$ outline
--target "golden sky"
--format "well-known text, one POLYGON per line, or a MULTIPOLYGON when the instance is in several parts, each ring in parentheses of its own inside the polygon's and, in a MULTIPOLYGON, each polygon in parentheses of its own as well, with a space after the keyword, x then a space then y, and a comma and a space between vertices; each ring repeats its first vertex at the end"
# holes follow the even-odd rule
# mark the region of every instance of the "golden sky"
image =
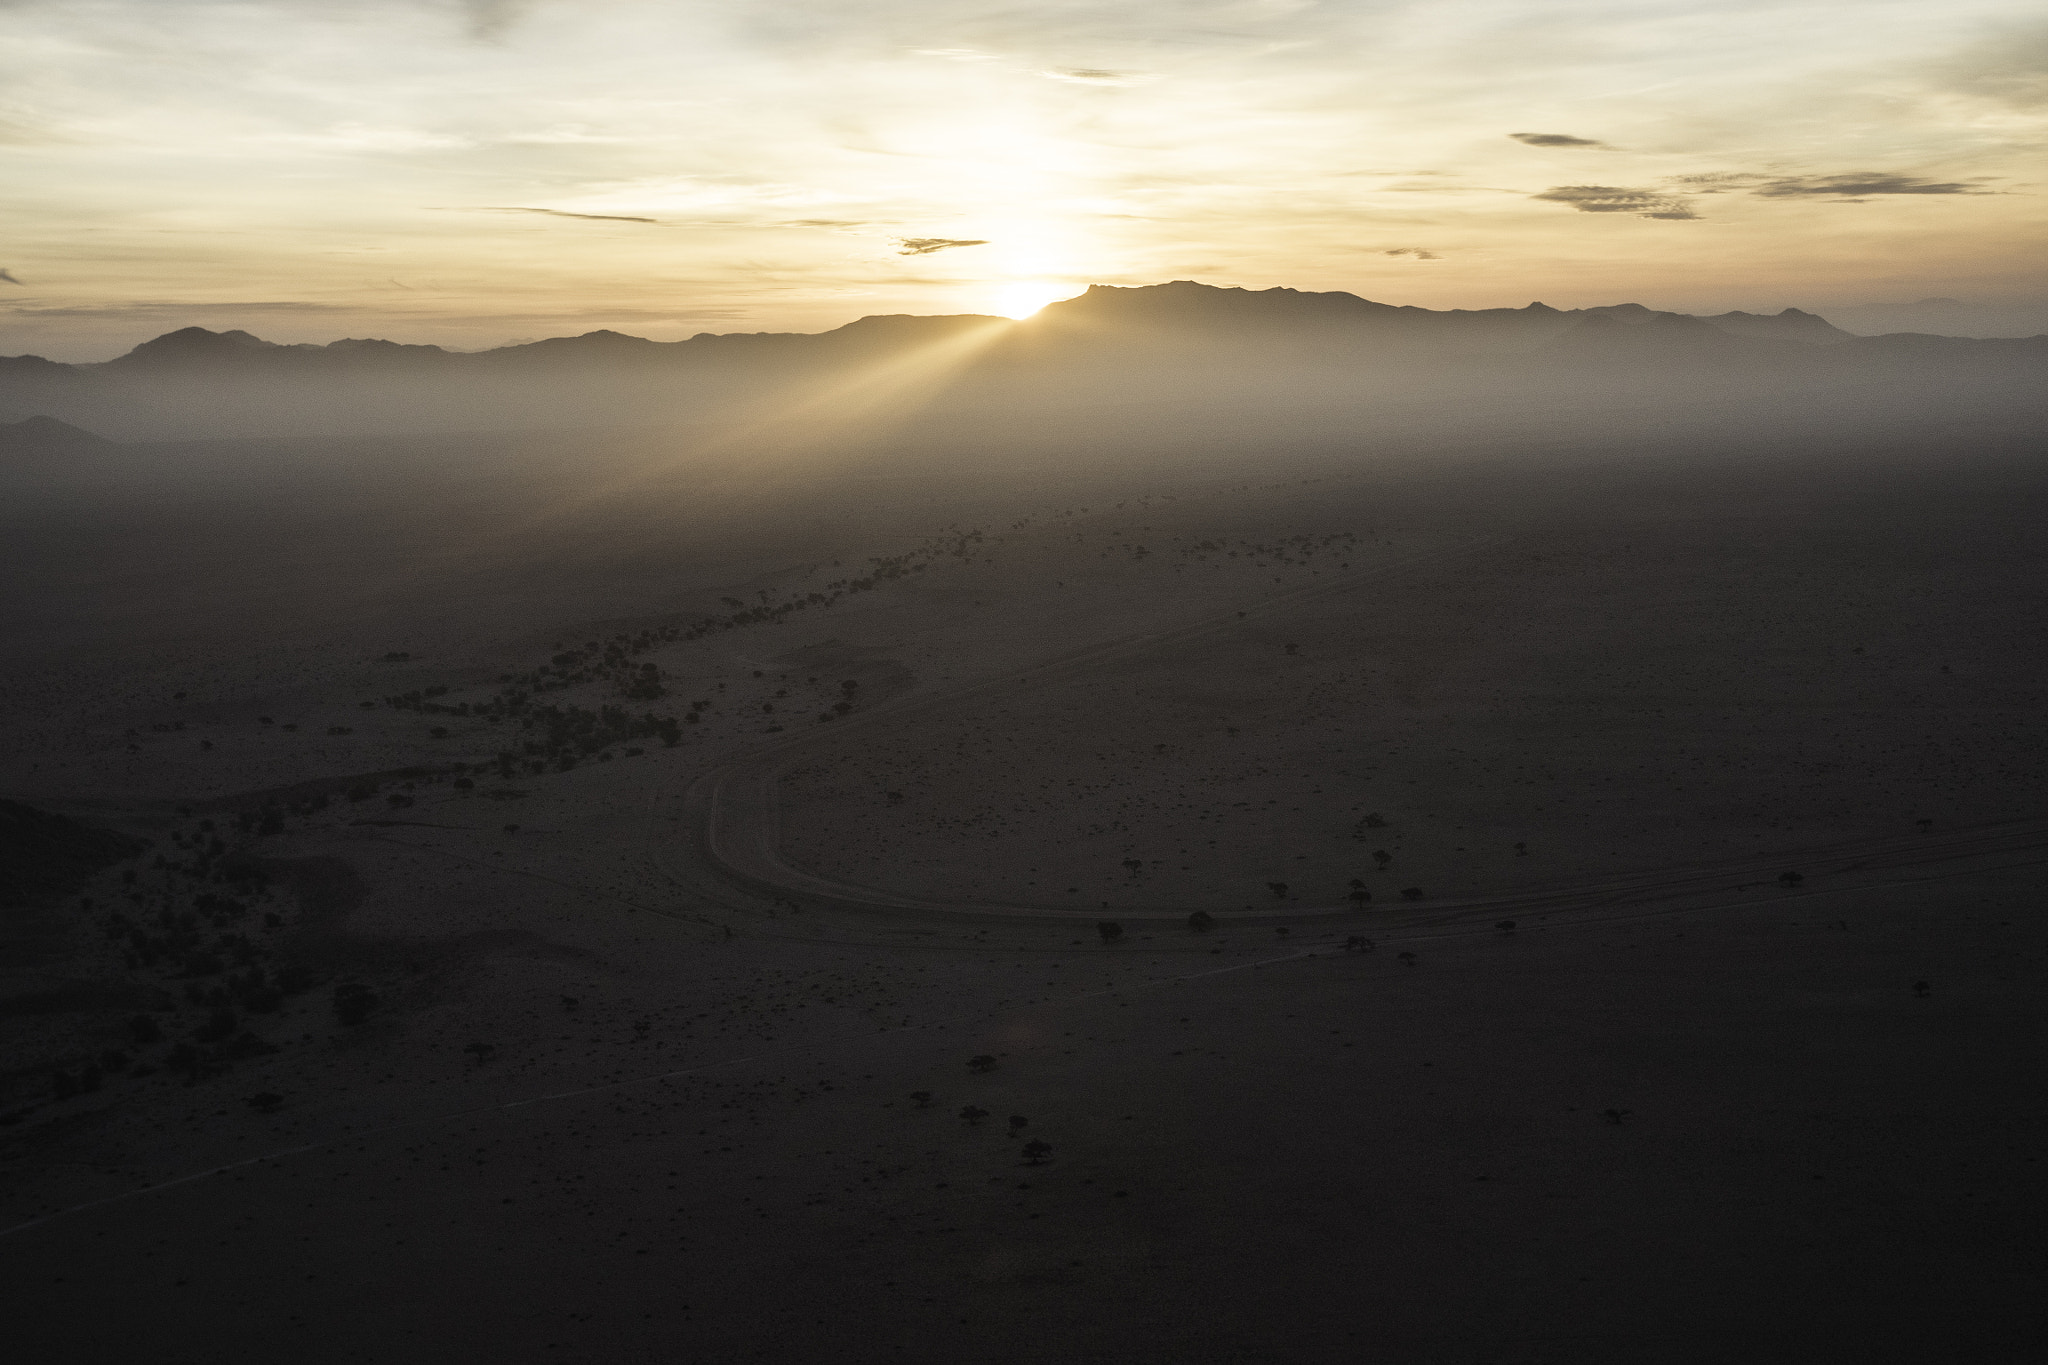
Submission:
POLYGON ((2036 0, 1523 0, 346 0, 0 0, 1 352, 96 360, 175 326, 242 327, 279 341, 375 336, 467 347, 609 327, 666 341, 701 331, 823 330, 867 313, 1020 312, 1094 282, 1288 285, 1433 307, 1638 302, 1696 312, 1919 298, 2042 296, 2048 17, 2036 0))

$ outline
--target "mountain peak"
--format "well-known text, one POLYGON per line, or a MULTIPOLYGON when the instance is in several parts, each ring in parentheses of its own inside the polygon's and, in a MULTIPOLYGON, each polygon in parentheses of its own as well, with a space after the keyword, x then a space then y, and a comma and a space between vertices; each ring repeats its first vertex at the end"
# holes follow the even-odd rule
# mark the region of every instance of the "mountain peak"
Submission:
POLYGON ((261 339, 239 329, 222 332, 214 332, 199 326, 191 326, 167 333, 142 343, 109 364, 118 365, 184 364, 229 358, 238 359, 290 349, 261 339))
POLYGON ((1035 327, 1081 324, 1093 327, 1182 327, 1194 329, 1224 325, 1249 328, 1357 321, 1362 318, 1396 315, 1404 310, 1341 291, 1316 292, 1277 287, 1261 290, 1209 285, 1193 280, 1177 280, 1158 285, 1126 287, 1094 284, 1080 296, 1047 305, 1028 321, 1035 327))

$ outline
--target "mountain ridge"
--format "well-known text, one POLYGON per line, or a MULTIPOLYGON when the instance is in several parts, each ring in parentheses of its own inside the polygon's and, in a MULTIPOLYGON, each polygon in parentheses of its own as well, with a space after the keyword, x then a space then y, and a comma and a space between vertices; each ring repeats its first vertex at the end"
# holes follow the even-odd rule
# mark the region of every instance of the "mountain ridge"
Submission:
POLYGON ((1536 301, 1517 308, 1436 310, 1377 302, 1348 292, 1222 287, 1184 280, 1146 286, 1094 285, 1021 321, 974 314, 872 314, 823 332, 702 332, 669 343, 604 329, 470 352, 379 338, 344 338, 324 344, 270 342, 238 328, 217 332, 193 325, 159 335, 108 361, 66 364, 31 355, 0 357, 0 371, 39 369, 133 374, 214 368, 300 370, 414 367, 469 368, 551 361, 619 363, 768 351, 828 352, 925 341, 987 327, 1039 342, 1085 334, 1100 340, 1150 333, 1152 339, 1215 342, 1232 330, 1265 338, 1277 332, 1341 332, 1384 340, 1492 342, 1535 346, 1566 336, 1574 324, 1684 327, 1686 319, 1742 339, 1834 347, 1862 339, 1807 311, 1789 307, 1776 314, 1687 315, 1630 303, 1564 310, 1536 301))

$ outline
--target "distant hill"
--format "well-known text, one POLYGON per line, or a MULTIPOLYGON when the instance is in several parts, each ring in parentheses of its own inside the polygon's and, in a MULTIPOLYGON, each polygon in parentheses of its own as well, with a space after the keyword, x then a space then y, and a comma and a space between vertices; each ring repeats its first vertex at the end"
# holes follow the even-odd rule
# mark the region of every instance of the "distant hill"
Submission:
POLYGON ((101 868, 130 856, 144 847, 143 843, 126 835, 76 822, 68 817, 10 800, 0 800, 0 906, 13 906, 35 897, 69 891, 101 868))
POLYGON ((1852 334, 1873 336, 1894 333, 1916 333, 1968 338, 2027 338, 2048 334, 2048 296, 2027 299, 1978 302, 1946 297, 1932 297, 1910 302, 1860 304, 1828 309, 1832 321, 1852 334))
POLYGON ((1186 280, 1139 287, 1094 286, 1075 298, 1054 303, 1022 323, 982 315, 870 316, 825 333, 703 333, 677 342, 660 342, 606 330, 469 353, 375 339, 343 339, 324 345, 271 343, 241 330, 218 332, 191 326, 155 338, 102 365, 60 366, 32 357, 0 360, 0 383, 12 377, 9 366, 119 374, 339 373, 366 370, 453 373, 535 368, 623 369, 711 362, 827 361, 928 343, 976 331, 1005 331, 1041 350, 1051 344, 1149 341, 1209 345, 1289 334, 1308 340, 1336 337, 1520 351, 1565 338, 1582 322, 1629 327, 1683 327, 1692 321, 1743 339, 1829 345, 1851 340, 1853 335, 1796 308, 1772 316, 1735 312, 1698 319, 1630 304, 1561 311, 1538 302, 1520 308, 1435 310, 1375 302, 1349 293, 1215 287, 1186 280))
POLYGON ((76 453, 114 448, 115 443, 85 430, 47 416, 34 416, 18 422, 0 424, 0 455, 76 453))
MULTIPOLYGON (((1406 400, 1423 392, 1501 398, 1511 387, 1593 403, 1598 388, 1660 382, 1678 396, 1694 374, 1735 386, 1977 381, 2034 385, 2043 355, 2034 342, 1957 340, 1950 344, 1857 336, 1803 310, 1694 316, 1628 303, 1564 310, 1537 301, 1515 308, 1436 310, 1378 302, 1345 292, 1228 288, 1182 280, 1136 287, 1098 285, 1020 321, 979 315, 869 316, 823 333, 705 333, 666 343, 605 329, 472 353, 365 337, 287 346, 238 330, 176 329, 103 364, 62 365, 37 357, 0 358, 0 410, 47 413, 130 439, 441 430, 494 430, 708 420, 752 402, 754 414, 777 411, 816 381, 903 359, 917 362, 886 380, 892 386, 925 374, 945 403, 1006 403, 1035 423, 1082 402, 1136 404, 1181 385, 1164 410, 1192 423, 1194 411, 1251 400, 1319 404, 1375 385, 1406 400)), ((95 438, 78 429, 18 425, 7 434, 8 449, 81 449, 95 438)))

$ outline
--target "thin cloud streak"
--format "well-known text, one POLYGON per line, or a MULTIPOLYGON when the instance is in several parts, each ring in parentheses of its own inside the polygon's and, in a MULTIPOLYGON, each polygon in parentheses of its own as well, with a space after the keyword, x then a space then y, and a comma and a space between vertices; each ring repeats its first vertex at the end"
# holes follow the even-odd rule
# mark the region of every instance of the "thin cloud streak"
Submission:
POLYGON ((987 239, 903 238, 894 240, 899 249, 899 254, 909 256, 927 255, 954 248, 988 245, 987 239))
POLYGON ((596 221, 612 221, 657 224, 661 221, 651 217, 624 215, 583 213, 534 207, 491 206, 477 206, 473 211, 481 212, 520 213, 596 221))

